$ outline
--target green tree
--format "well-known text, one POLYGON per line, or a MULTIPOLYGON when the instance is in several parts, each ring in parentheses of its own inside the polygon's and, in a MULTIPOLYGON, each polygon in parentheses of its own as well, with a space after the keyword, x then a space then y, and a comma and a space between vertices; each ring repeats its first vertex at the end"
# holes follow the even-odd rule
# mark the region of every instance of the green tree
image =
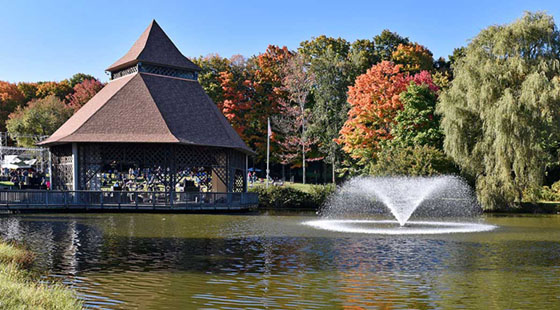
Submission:
POLYGON ((321 36, 310 41, 303 41, 298 51, 305 58, 311 72, 315 77, 315 84, 312 89, 310 102, 309 106, 311 110, 308 129, 309 138, 317 140, 320 152, 324 155, 325 161, 332 165, 332 181, 335 182, 335 173, 342 163, 351 161, 348 156, 335 141, 338 137, 339 132, 347 118, 348 109, 347 96, 348 87, 353 84, 356 77, 363 73, 380 59, 376 54, 375 42, 367 40, 357 40, 352 43, 340 38, 333 38, 321 36))
POLYGON ((445 155, 443 151, 427 144, 421 146, 409 146, 403 147, 391 146, 387 146, 381 149, 377 154, 377 159, 369 166, 369 173, 372 175, 382 176, 397 175, 428 176, 446 174, 454 174, 458 172, 457 168, 451 159, 445 155))
POLYGON ((385 142, 370 166, 369 173, 375 175, 432 175, 458 173, 457 168, 452 159, 445 155, 442 149, 443 145, 443 133, 440 128, 440 117, 435 114, 437 99, 437 90, 428 77, 424 78, 425 83, 419 83, 411 82, 405 91, 399 96, 403 106, 402 110, 397 112, 394 123, 391 128, 392 139, 385 142))
POLYGON ((460 48, 455 48, 452 55, 449 55, 449 61, 451 66, 455 66, 453 65, 459 60, 464 57, 466 52, 466 48, 464 47, 458 47, 460 48))
POLYGON ((403 147, 428 145, 440 150, 442 149, 443 141, 443 134, 440 128, 440 116, 435 114, 437 95, 435 91, 425 84, 418 85, 412 81, 405 91, 400 94, 400 98, 403 105, 402 110, 398 111, 391 131, 392 139, 388 142, 394 146, 403 147))
MULTIPOLYGON (((347 58, 349 49, 335 49, 328 47, 319 53, 313 55, 303 54, 309 59, 311 72, 315 75, 315 85, 312 91, 313 102, 310 123, 308 127, 308 132, 310 136, 318 140, 319 149, 325 156, 325 161, 331 164, 333 173, 332 178, 333 184, 335 181, 335 171, 342 158, 341 155, 340 147, 335 141, 341 128, 344 123, 348 109, 347 97, 346 92, 353 78, 347 75, 353 71, 347 58)), ((306 49, 300 51, 305 54, 306 49)))
POLYGON ((82 83, 83 82, 86 80, 98 80, 93 76, 88 74, 80 73, 75 73, 68 81, 69 83, 71 88, 73 88, 78 84, 82 83))
POLYGON ((409 39, 401 36, 395 32, 392 32, 385 28, 380 34, 375 36, 374 39, 376 55, 380 61, 384 60, 389 61, 393 60, 392 58, 393 52, 397 50, 397 47, 401 44, 405 44, 405 45, 410 43, 409 39))
POLYGON ((466 48, 464 56, 454 63, 454 79, 450 88, 441 95, 437 110, 442 116, 442 128, 445 134, 444 151, 468 174, 474 178, 478 197, 483 206, 488 209, 504 208, 523 199, 523 191, 540 186, 543 181, 547 164, 551 161, 552 146, 558 141, 560 104, 560 35, 552 17, 543 13, 526 13, 522 18, 510 24, 489 27, 481 31, 466 48))
POLYGON ((193 59, 194 62, 202 69, 198 76, 198 81, 212 100, 217 104, 224 101, 223 92, 220 80, 220 73, 229 71, 231 63, 227 58, 223 58, 216 54, 210 54, 206 56, 193 59))
MULTIPOLYGON (((72 116, 74 110, 65 104, 57 96, 51 95, 44 98, 35 100, 28 103, 26 107, 19 107, 10 115, 6 124, 8 132, 17 136, 17 134, 26 135, 34 135, 43 136, 50 135, 56 131, 62 124, 72 116)), ((18 145, 26 147, 34 146, 36 141, 27 137, 18 137, 17 140, 18 145)))
POLYGON ((361 39, 353 42, 348 55, 348 59, 352 64, 351 68, 354 72, 350 73, 349 76, 350 79, 355 79, 355 77, 365 72, 375 64, 379 62, 379 58, 376 53, 375 46, 374 42, 366 39, 361 39))

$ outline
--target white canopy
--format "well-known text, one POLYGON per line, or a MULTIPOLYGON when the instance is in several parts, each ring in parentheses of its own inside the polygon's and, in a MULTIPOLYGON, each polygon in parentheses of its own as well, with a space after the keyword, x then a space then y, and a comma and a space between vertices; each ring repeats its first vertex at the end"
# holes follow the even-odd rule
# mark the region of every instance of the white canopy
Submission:
POLYGON ((24 158, 19 156, 20 155, 5 155, 1 166, 2 168, 15 169, 28 169, 32 167, 37 161, 37 159, 24 158))

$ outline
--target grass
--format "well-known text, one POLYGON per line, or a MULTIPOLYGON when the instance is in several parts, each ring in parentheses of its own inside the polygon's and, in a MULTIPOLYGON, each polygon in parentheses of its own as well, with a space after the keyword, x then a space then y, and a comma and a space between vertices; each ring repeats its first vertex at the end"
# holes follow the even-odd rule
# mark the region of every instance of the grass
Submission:
POLYGON ((82 309, 82 303, 78 300, 73 292, 61 284, 55 283, 41 283, 31 274, 24 269, 32 263, 34 258, 33 254, 16 246, 6 243, 0 242, 0 309, 14 310, 16 309, 59 310, 82 309))

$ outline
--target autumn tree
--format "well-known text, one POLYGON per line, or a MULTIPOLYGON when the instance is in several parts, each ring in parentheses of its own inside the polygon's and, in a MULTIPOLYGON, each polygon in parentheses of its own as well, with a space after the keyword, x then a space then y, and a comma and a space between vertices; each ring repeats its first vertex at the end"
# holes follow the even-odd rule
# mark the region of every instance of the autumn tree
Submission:
POLYGON ((303 120, 309 118, 309 110, 304 110, 303 116, 299 106, 287 101, 282 103, 278 114, 272 117, 273 123, 273 132, 281 134, 281 138, 277 140, 279 146, 278 155, 281 165, 287 165, 291 164, 294 167, 303 167, 303 163, 323 159, 320 157, 307 155, 314 150, 313 148, 317 141, 314 137, 302 136, 303 120))
POLYGON ((283 149, 282 162, 291 162, 298 157, 293 155, 300 153, 293 148, 298 144, 301 151, 301 159, 303 175, 303 184, 306 184, 306 153, 310 151, 314 139, 308 139, 307 134, 307 107, 309 95, 315 83, 315 77, 314 73, 310 71, 309 67, 303 55, 297 54, 289 59, 285 64, 283 70, 283 86, 288 93, 289 102, 284 103, 280 111, 282 115, 281 119, 289 121, 282 125, 284 135, 283 139, 280 143, 283 149), (292 103, 296 105, 295 110, 292 103))
MULTIPOLYGON (((287 92, 282 85, 282 71, 285 63, 293 54, 285 47, 269 46, 266 52, 246 61, 240 61, 240 59, 231 60, 231 65, 229 71, 220 73, 220 82, 223 93, 223 102, 218 104, 224 114, 230 121, 232 125, 250 147, 257 151, 259 160, 263 158, 266 151, 267 118, 279 112, 281 102, 287 100, 287 92)), ((273 138, 272 149, 277 151, 278 145, 273 138)))
POLYGON ((18 82, 17 85, 18 89, 23 93, 25 102, 27 102, 37 98, 37 91, 38 85, 37 83, 23 82, 18 82))
POLYGON ((246 124, 245 117, 253 104, 253 89, 251 80, 245 70, 231 70, 220 72, 219 81, 222 88, 222 94, 223 100, 216 103, 224 115, 229 121, 233 127, 245 142, 250 145, 249 136, 249 129, 246 124))
POLYGON ((57 97, 61 100, 64 100, 69 94, 73 92, 73 88, 70 85, 69 80, 64 80, 60 82, 49 81, 51 82, 44 82, 38 83, 36 95, 37 98, 44 98, 48 96, 53 95, 57 97))
POLYGON ((11 83, 3 81, 0 81, 0 130, 5 131, 5 123, 8 118, 9 114, 13 112, 17 108, 25 103, 25 96, 17 86, 16 84, 11 83))
POLYGON ((364 74, 357 77, 354 85, 348 88, 348 101, 351 107, 348 113, 348 117, 340 132, 340 137, 337 141, 343 146, 343 150, 355 158, 363 161, 372 160, 380 147, 380 142, 391 138, 391 126, 397 113, 403 107, 399 96, 406 88, 410 80, 409 76, 401 71, 402 66, 384 60, 370 69, 364 74))
POLYGON ((403 71, 411 73, 411 74, 418 73, 425 70, 429 71, 433 69, 433 54, 428 49, 421 45, 416 43, 407 44, 399 44, 395 51, 392 54, 392 60, 397 64, 401 64, 403 71))
MULTIPOLYGON (((45 136, 50 135, 60 127, 65 121, 71 117, 74 111, 57 97, 53 95, 49 96, 29 102, 27 106, 23 107, 19 106, 14 112, 10 114, 6 124, 8 132, 17 136, 16 134, 45 136)), ((33 146, 37 142, 28 137, 21 136, 17 138, 18 145, 28 147, 33 146)))
POLYGON ((105 85, 96 79, 87 79, 75 85, 72 93, 66 96, 66 101, 68 105, 76 111, 79 109, 101 90, 105 85))
POLYGON ((397 112, 391 127, 391 139, 382 142, 381 147, 375 155, 375 159, 370 162, 369 173, 375 175, 431 175, 457 173, 457 168, 451 159, 445 155, 442 149, 443 145, 443 134, 440 128, 440 118, 435 112, 436 104, 439 90, 432 80, 430 75, 426 70, 415 76, 405 90, 399 96, 403 108, 397 112))
POLYGON ((553 162, 560 129, 560 34, 552 17, 543 13, 526 13, 522 18, 510 24, 491 26, 481 31, 464 50, 464 56, 453 62, 454 79, 451 87, 440 96, 438 111, 442 116, 442 127, 445 135, 444 148, 446 153, 454 159, 463 171, 475 179, 478 197, 483 206, 488 209, 503 208, 524 200, 524 192, 541 186, 548 165, 553 162))

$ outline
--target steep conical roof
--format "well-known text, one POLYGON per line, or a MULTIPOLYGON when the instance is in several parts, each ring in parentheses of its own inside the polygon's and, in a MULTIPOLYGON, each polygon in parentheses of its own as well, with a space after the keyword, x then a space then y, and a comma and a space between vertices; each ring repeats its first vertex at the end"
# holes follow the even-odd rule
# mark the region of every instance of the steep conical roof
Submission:
POLYGON ((110 66, 106 71, 114 72, 131 66, 139 62, 142 62, 196 71, 200 71, 200 68, 181 53, 154 19, 125 55, 110 66))
MULTIPOLYGON (((77 142, 96 143, 112 142, 119 143, 172 143, 233 148, 248 153, 252 153, 209 97, 197 80, 168 75, 140 71, 112 80, 79 110, 51 136, 39 145, 53 145, 77 142)), ((185 68, 188 64, 198 68, 182 55, 154 21, 126 55, 109 69, 122 67, 135 61, 148 61, 162 65, 185 68)))

